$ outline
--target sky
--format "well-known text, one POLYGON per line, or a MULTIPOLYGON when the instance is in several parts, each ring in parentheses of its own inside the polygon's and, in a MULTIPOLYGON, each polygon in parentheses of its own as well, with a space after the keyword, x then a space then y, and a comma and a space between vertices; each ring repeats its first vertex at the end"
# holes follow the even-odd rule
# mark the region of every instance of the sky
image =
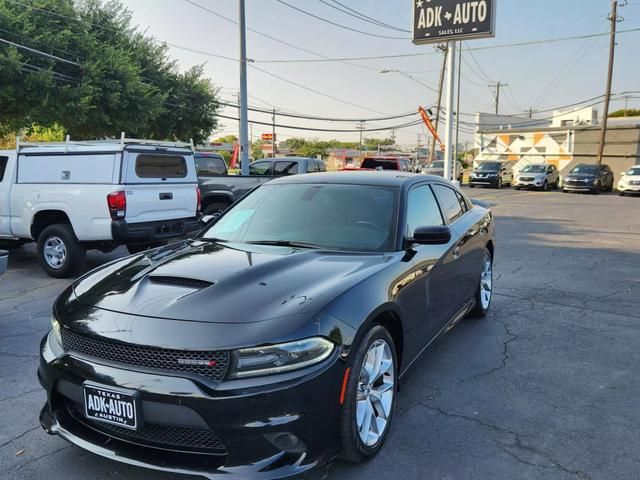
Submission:
MULTIPOLYGON (((246 0, 246 23, 248 28, 290 44, 286 45, 252 31, 247 31, 248 78, 249 106, 335 118, 365 119, 417 111, 419 105, 434 105, 442 57, 432 45, 413 45, 407 33, 367 23, 330 7, 337 4, 329 0, 281 0, 286 3, 328 20, 372 35, 346 30, 301 13, 277 0, 246 0), (394 55, 421 54, 413 57, 341 62, 290 62, 307 59, 394 55), (382 38, 373 35, 402 37, 398 39, 382 38)), ((493 48, 500 45, 609 32, 610 0, 497 0, 495 38, 464 41, 460 111, 467 115, 494 110, 494 91, 488 84, 499 81, 509 85, 500 91, 500 114, 522 114, 527 109, 546 110, 602 95, 605 89, 609 36, 534 45, 493 48)), ((238 19, 238 0, 123 0, 124 5, 131 10, 134 23, 158 40, 200 51, 196 53, 170 45, 169 53, 183 69, 202 64, 206 74, 220 91, 223 100, 236 101, 239 84, 239 30, 237 25, 198 7, 193 2, 234 21, 238 19)), ((640 35, 638 31, 618 34, 613 87, 613 93, 640 90, 640 65, 637 59, 640 35)), ((386 24, 411 31, 412 0, 339 0, 342 4, 386 24)), ((308 132, 277 128, 278 140, 299 137, 358 141, 359 132, 343 133, 308 132)), ((279 124, 317 128, 358 129, 358 122, 323 122, 276 117, 279 124)), ((640 0, 628 0, 628 4, 618 10, 624 20, 617 25, 619 30, 640 28, 640 0)), ((411 146, 425 142, 426 130, 422 125, 396 130, 397 144, 411 146)), ((235 120, 222 119, 214 136, 238 133, 238 126, 235 120)), ((365 122, 364 129, 401 124, 408 120, 400 119, 383 122, 365 122)), ((253 125, 253 140, 272 129, 268 126, 253 125)), ((271 115, 250 112, 249 120, 271 122, 271 115)), ((387 138, 391 132, 365 132, 364 137, 387 138)), ((463 127, 460 141, 472 141, 469 127, 463 127)), ((238 117, 237 108, 226 107, 223 114, 238 117)), ((630 99, 628 107, 640 107, 638 99, 630 99)), ((612 102, 612 109, 625 107, 623 101, 612 102)))

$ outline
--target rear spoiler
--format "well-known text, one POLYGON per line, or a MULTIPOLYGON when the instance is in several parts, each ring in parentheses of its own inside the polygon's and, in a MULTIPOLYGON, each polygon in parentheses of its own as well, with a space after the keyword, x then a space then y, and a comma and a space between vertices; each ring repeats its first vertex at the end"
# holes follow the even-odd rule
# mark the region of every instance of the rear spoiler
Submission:
POLYGON ((470 198, 470 200, 474 206, 475 205, 484 208, 488 209, 490 208, 490 204, 487 202, 483 201, 479 199, 474 198, 470 198))

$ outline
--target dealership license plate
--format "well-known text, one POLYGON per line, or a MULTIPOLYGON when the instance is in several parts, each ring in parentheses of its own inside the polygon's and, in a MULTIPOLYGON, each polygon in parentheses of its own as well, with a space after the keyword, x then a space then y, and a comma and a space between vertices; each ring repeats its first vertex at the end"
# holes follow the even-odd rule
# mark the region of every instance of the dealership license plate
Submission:
POLYGON ((137 420, 136 403, 133 394, 92 385, 84 385, 84 393, 85 413, 86 417, 90 419, 113 424, 134 430, 137 429, 138 424, 137 420))

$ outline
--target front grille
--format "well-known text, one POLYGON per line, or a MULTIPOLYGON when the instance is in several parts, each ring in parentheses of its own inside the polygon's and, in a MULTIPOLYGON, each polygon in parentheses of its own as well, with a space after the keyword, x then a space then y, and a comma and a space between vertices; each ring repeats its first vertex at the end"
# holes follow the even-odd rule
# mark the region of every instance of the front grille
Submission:
POLYGON ((629 181, 629 184, 632 185, 640 185, 640 181, 629 181))
POLYGON ((110 424, 89 419, 84 416, 79 405, 69 402, 66 407, 70 414, 78 421, 106 435, 128 441, 166 448, 182 448, 206 450, 212 453, 224 453, 226 448, 223 442, 218 438, 214 432, 207 428, 202 429, 196 428, 145 423, 140 426, 138 430, 133 430, 110 424))
POLYGON ((187 373, 205 377, 213 380, 220 381, 224 378, 229 364, 229 353, 225 351, 209 351, 175 350, 143 346, 107 340, 100 339, 75 333, 63 327, 61 331, 63 348, 67 352, 75 352, 111 362, 168 372, 179 373, 187 373))
POLYGON ((533 177, 520 177, 520 181, 532 182, 536 179, 533 177))
POLYGON ((582 181, 570 180, 566 182, 567 187, 568 186, 585 186, 587 185, 586 182, 582 181))

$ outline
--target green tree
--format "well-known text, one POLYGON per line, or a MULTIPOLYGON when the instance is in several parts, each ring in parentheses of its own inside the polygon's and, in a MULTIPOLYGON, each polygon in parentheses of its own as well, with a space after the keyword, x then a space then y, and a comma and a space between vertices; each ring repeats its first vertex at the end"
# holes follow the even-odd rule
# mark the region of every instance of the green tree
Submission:
POLYGON ((31 0, 31 8, 9 2, 0 2, 0 26, 4 36, 15 45, 0 45, 0 134, 16 131, 34 124, 49 126, 58 123, 74 138, 116 137, 123 130, 130 136, 170 139, 193 139, 198 143, 204 141, 215 127, 218 104, 215 90, 199 66, 181 73, 167 55, 167 48, 131 25, 131 14, 119 1, 83 0, 75 3, 71 0, 31 0), (23 46, 45 53, 28 51, 23 46))
POLYGON ((640 116, 640 109, 620 109, 609 114, 610 119, 611 118, 624 117, 631 117, 640 116))

